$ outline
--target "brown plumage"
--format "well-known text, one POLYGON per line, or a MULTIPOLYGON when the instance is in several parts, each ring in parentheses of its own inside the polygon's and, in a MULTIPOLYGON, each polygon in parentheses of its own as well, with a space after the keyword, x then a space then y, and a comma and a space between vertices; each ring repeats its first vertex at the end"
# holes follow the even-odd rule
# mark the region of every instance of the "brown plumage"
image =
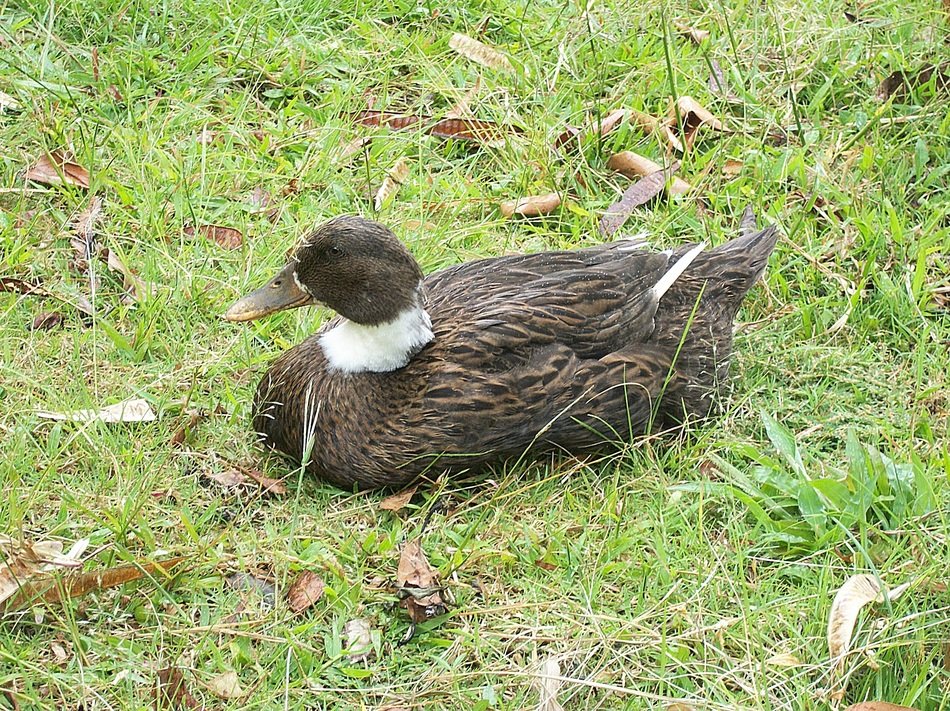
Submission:
POLYGON ((420 289, 421 272, 412 256, 385 227, 361 218, 345 216, 320 226, 297 251, 294 258, 271 283, 232 306, 227 318, 245 321, 287 307, 320 301, 340 313, 314 335, 278 358, 261 381, 255 400, 254 425, 266 444, 300 461, 307 458, 307 471, 347 489, 401 486, 424 474, 472 470, 489 461, 554 448, 573 453, 626 441, 649 430, 709 415, 728 375, 734 317, 746 292, 759 279, 778 237, 774 227, 745 235, 712 250, 654 253, 626 240, 584 249, 495 258, 465 263, 429 275, 420 289), (408 363, 387 372, 347 372, 331 365, 320 337, 348 321, 368 327, 385 326, 424 304, 431 321, 431 341, 407 352, 408 363), (682 258, 685 271, 668 286, 661 280, 682 258))

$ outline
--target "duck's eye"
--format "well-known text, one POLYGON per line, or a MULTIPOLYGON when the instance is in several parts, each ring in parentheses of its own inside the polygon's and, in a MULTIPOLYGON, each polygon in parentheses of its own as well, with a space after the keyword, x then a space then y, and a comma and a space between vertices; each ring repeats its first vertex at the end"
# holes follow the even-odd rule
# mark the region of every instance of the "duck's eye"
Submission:
POLYGON ((330 255, 336 257, 341 256, 343 252, 339 246, 334 245, 330 247, 329 252, 330 255))

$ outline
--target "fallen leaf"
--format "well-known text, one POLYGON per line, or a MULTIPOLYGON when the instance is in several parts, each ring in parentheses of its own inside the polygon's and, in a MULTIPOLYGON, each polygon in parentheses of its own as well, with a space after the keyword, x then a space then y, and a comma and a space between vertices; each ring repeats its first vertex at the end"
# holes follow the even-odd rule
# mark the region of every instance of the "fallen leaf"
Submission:
POLYGON ((449 41, 449 46, 458 53, 470 60, 489 68, 511 70, 512 66, 508 58, 497 50, 477 40, 460 33, 454 33, 449 41))
POLYGON ((199 704, 192 696, 188 690, 186 685, 183 671, 177 667, 168 667, 158 671, 156 687, 154 691, 154 697, 156 711, 186 709, 192 709, 199 708, 199 704))
POLYGON ((272 199, 269 193, 260 186, 256 186, 249 196, 248 199, 248 204, 257 211, 263 211, 270 206, 272 199))
POLYGON ((563 149, 569 151, 577 150, 580 145, 580 140, 583 130, 575 126, 567 125, 563 131, 553 140, 553 147, 556 149, 563 149))
POLYGON ((139 398, 133 398, 99 409, 85 409, 66 412, 56 412, 42 411, 35 413, 42 418, 63 421, 73 421, 82 422, 99 421, 107 423, 132 422, 143 422, 154 421, 156 417, 148 402, 139 398))
POLYGON ((15 112, 21 109, 19 102, 12 96, 1 91, 0 92, 0 112, 15 112))
POLYGON ((378 211, 397 194, 401 186, 409 176, 409 160, 405 157, 400 157, 392 167, 384 178, 376 192, 374 198, 374 207, 378 211))
POLYGON ((31 283, 20 279, 9 277, 0 277, 0 292, 15 293, 23 295, 29 295, 33 294, 42 295, 46 295, 46 291, 37 283, 31 283))
POLYGON ((405 544, 400 555, 397 570, 397 593, 402 598, 400 605, 407 610, 413 623, 419 623, 445 613, 445 606, 441 596, 441 588, 438 583, 436 571, 432 569, 422 548, 420 539, 416 539, 405 544))
POLYGON ((72 546, 69 552, 63 555, 63 544, 59 541, 47 541, 25 542, 16 540, 0 533, 0 605, 21 591, 22 587, 33 577, 48 573, 58 568, 73 568, 81 566, 80 557, 88 545, 88 539, 83 539, 72 546))
POLYGON ((562 707, 556 698, 562 683, 560 668, 556 658, 549 657, 542 663, 538 673, 539 700, 538 711, 562 711, 562 707))
POLYGON ((243 485, 250 484, 252 480, 237 469, 232 469, 222 472, 206 472, 206 476, 216 482, 227 488, 232 488, 243 485))
POLYGON ((561 197, 557 192, 539 195, 522 197, 517 200, 501 202, 500 207, 501 214, 505 217, 510 217, 516 214, 527 217, 539 216, 551 213, 561 204, 561 197))
POLYGON ((244 240, 244 236, 239 230, 229 227, 206 224, 196 227, 192 226, 186 226, 183 231, 190 236, 194 236, 197 231, 208 239, 214 242, 223 248, 231 250, 240 248, 243 244, 244 240))
POLYGON ((447 119, 464 118, 469 117, 471 113, 470 105, 481 89, 481 76, 478 76, 475 82, 462 97, 445 115, 447 119))
MULTIPOLYGON (((629 178, 644 177, 651 175, 663 170, 662 166, 645 157, 630 151, 625 151, 612 155, 608 160, 607 167, 629 178)), ((669 190, 672 195, 683 194, 691 190, 691 186, 683 180, 674 176, 669 190)))
POLYGON ((385 510, 397 512, 406 507, 416 492, 418 485, 414 485, 398 493, 385 498, 380 502, 379 507, 381 510, 385 510))
POLYGON ((372 643, 371 623, 365 619, 354 619, 349 621, 344 625, 343 632, 346 637, 346 648, 349 661, 355 664, 371 659, 375 652, 372 643))
POLYGON ((347 163, 350 158, 363 151, 364 147, 368 146, 372 141, 372 136, 357 136, 343 145, 336 156, 334 162, 341 165, 347 163))
POLYGON ((385 126, 394 130, 400 130, 408 128, 425 121, 431 121, 431 117, 415 115, 408 115, 376 110, 369 109, 358 112, 353 118, 354 122, 360 125, 370 127, 381 127, 385 126))
POLYGON ((696 711, 696 707, 694 705, 684 702, 679 701, 668 704, 664 707, 664 711, 696 711))
POLYGON ((324 580, 311 571, 302 571, 288 590, 287 595, 288 605, 292 612, 299 613, 316 603, 323 595, 325 587, 324 580))
POLYGON ((31 326, 31 330, 51 330, 61 325, 63 321, 63 315, 59 312, 54 311, 52 312, 43 312, 37 315, 34 319, 31 326))
POLYGON ((945 62, 939 65, 932 64, 923 66, 915 72, 895 71, 880 84, 876 93, 876 98, 882 102, 890 98, 900 99, 908 97, 911 92, 928 84, 933 80, 935 92, 947 91, 950 85, 950 62, 945 62))
MULTIPOLYGON (((440 137, 481 143, 493 147, 504 146, 507 135, 524 133, 521 129, 515 126, 506 126, 492 121, 449 116, 435 122, 430 116, 418 115, 412 116, 372 110, 364 110, 355 115, 354 121, 360 125, 373 127, 384 126, 394 130, 400 130, 422 125, 426 133, 440 137)), ((371 138, 362 137, 350 142, 354 144, 353 152, 359 151, 371 138)), ((348 156, 347 149, 342 152, 348 156)))
POLYGON ((705 30, 698 29, 681 22, 674 23, 677 30, 682 34, 686 36, 693 42, 698 45, 710 37, 710 32, 705 30))
POLYGON ((619 200, 607 208, 599 223, 600 233, 609 237, 619 230, 629 217, 633 210, 649 202, 662 193, 670 175, 678 168, 679 164, 675 163, 665 169, 661 169, 641 178, 626 189, 619 200))
POLYGON ((842 657, 849 651, 853 630, 862 607, 871 602, 883 602, 883 593, 877 579, 867 574, 858 574, 848 579, 837 592, 831 607, 827 629, 827 636, 830 655, 834 664, 840 664, 842 657))
POLYGON ((72 185, 85 189, 89 188, 89 174, 87 170, 67 157, 63 150, 57 149, 47 154, 42 155, 33 166, 27 170, 24 177, 28 180, 47 185, 72 185))
POLYGON ((730 159, 723 164, 722 171, 724 175, 731 176, 736 176, 740 174, 744 165, 742 161, 730 159))
POLYGON ((239 467, 242 473, 254 480, 266 493, 277 495, 283 495, 287 493, 287 488, 283 481, 268 477, 258 470, 251 467, 239 467))
POLYGON ((191 412, 189 416, 189 421, 173 434, 169 441, 169 446, 173 448, 179 447, 183 445, 187 436, 190 432, 205 415, 200 412, 191 412))
POLYGON ((233 671, 227 671, 215 677, 208 682, 207 687, 214 695, 222 699, 231 699, 242 698, 246 693, 240 684, 237 673, 233 671))
POLYGON ((34 575, 25 581, 21 580, 18 594, 8 599, 2 607, 8 610, 35 604, 40 601, 48 603, 55 603, 82 596, 90 592, 112 588, 146 577, 161 575, 170 577, 170 570, 186 560, 185 555, 156 561, 146 561, 104 569, 96 569, 85 572, 60 573, 54 572, 34 575))
POLYGON ((918 711, 914 708, 881 701, 867 701, 851 705, 844 710, 847 711, 918 711))
POLYGON ((122 261, 113 248, 107 251, 107 264, 109 268, 118 273, 123 277, 123 287, 132 297, 136 302, 141 303, 150 297, 154 290, 152 285, 148 284, 144 281, 122 261))
POLYGON ((781 653, 772 656, 765 661, 765 665, 786 668, 792 668, 802 666, 804 665, 796 656, 786 653, 781 653))
POLYGON ((546 561, 542 559, 538 559, 533 562, 535 566, 548 571, 552 571, 557 570, 558 566, 555 564, 546 561))
POLYGON ((691 97, 683 95, 670 107, 669 118, 674 121, 679 118, 682 128, 682 140, 688 149, 693 145, 700 126, 705 125, 716 131, 724 131, 724 125, 706 109, 691 97))

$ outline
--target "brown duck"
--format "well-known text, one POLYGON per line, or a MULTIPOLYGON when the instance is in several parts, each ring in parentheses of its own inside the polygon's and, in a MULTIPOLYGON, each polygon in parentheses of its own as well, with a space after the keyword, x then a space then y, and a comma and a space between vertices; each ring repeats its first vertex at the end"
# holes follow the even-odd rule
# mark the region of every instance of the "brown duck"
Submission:
POLYGON ((502 458, 555 449, 576 454, 709 414, 728 376, 734 318, 744 296, 762 273, 778 237, 774 227, 745 234, 712 250, 696 244, 661 253, 647 251, 642 243, 625 240, 583 249, 491 258, 457 265, 424 277, 416 260, 388 228, 370 220, 347 215, 315 228, 272 281, 232 305, 225 318, 239 322, 307 304, 322 304, 338 313, 315 334, 279 357, 262 379, 254 401, 254 426, 266 444, 306 464, 307 471, 347 489, 405 485, 420 476, 469 470, 502 458))

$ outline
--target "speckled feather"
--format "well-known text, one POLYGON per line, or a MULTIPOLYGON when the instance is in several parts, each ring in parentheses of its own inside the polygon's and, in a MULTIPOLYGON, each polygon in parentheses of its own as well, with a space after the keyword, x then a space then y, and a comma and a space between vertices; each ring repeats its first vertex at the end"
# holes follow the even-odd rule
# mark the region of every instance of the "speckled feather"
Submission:
POLYGON ((348 489, 405 485, 421 475, 474 470, 485 463, 526 452, 554 448, 575 453, 627 440, 656 427, 708 416, 728 377, 734 317, 744 296, 762 272, 778 237, 774 226, 700 253, 658 302, 651 288, 690 247, 670 253, 653 253, 619 242, 586 249, 479 260, 442 270, 424 279, 434 338, 404 367, 391 372, 342 373, 329 369, 317 337, 339 321, 333 318, 317 333, 277 359, 260 384, 256 398, 254 425, 266 444, 300 461, 312 435, 308 472, 348 489))

